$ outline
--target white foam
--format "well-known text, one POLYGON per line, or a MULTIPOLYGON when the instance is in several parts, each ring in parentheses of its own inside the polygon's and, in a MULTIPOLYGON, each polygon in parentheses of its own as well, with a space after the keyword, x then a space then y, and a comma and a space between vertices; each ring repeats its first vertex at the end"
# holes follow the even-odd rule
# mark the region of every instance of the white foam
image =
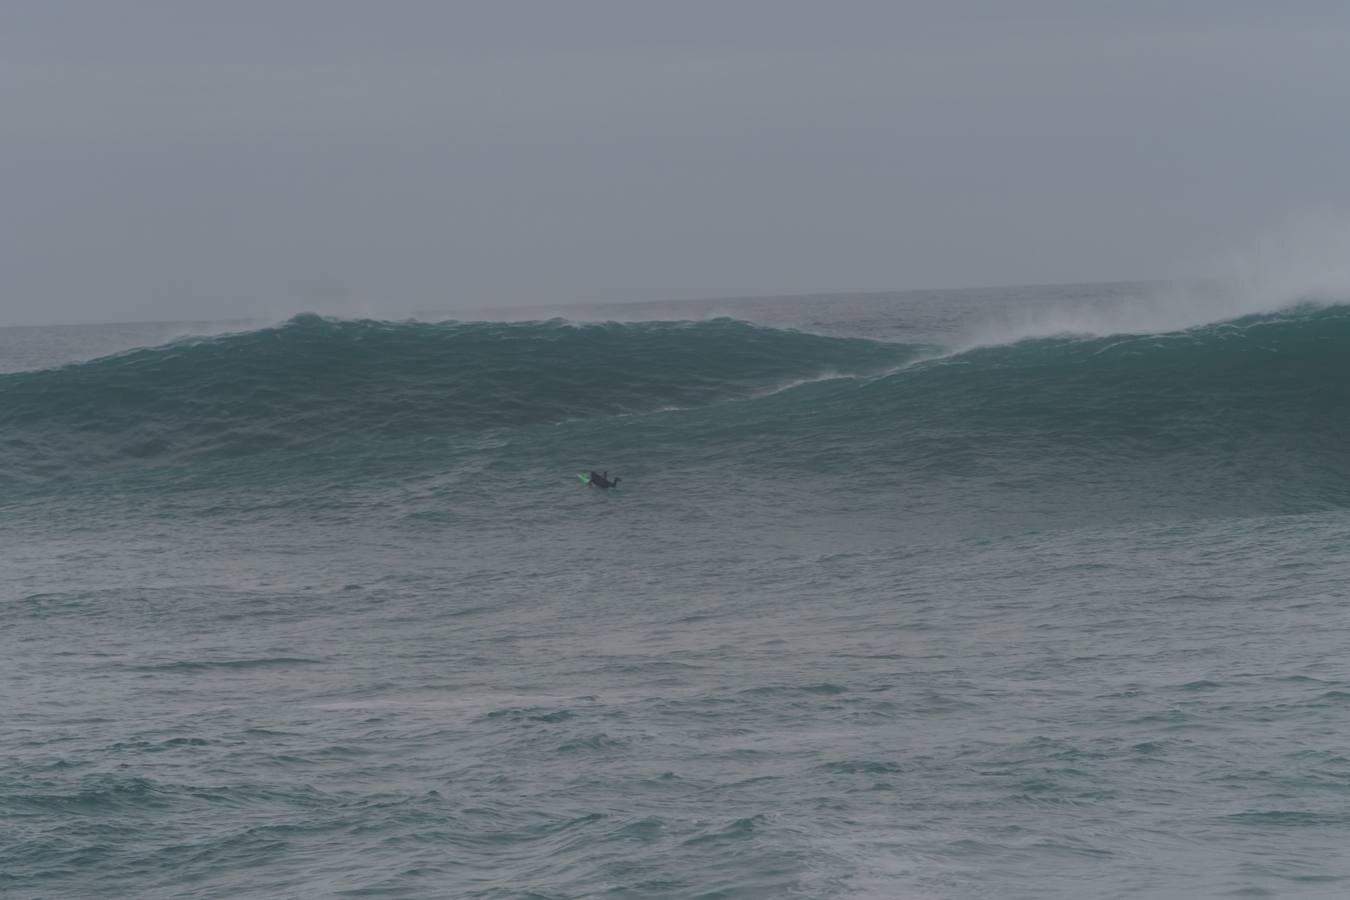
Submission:
POLYGON ((1195 269, 1194 277, 1172 283, 1138 287, 1117 296, 1098 297, 1005 312, 968 330, 959 349, 1011 343, 1032 338, 1062 336, 1144 335, 1174 332, 1262 313, 1274 313, 1297 306, 1343 303, 1350 300, 1350 216, 1321 213, 1291 218, 1236 250, 1219 255, 1195 269))

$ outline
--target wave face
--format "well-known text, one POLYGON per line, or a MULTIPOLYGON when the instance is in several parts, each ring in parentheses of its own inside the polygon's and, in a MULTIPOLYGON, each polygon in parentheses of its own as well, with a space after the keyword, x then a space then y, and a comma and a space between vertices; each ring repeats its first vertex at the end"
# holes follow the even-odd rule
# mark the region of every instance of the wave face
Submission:
POLYGON ((926 434, 949 450, 996 455, 1051 444, 1064 454, 1160 454, 1201 449, 1242 453, 1258 445, 1333 450, 1343 447, 1350 421, 1350 311, 1342 307, 1245 318, 1170 334, 1084 338, 1045 338, 973 350, 905 369, 860 390, 852 416, 866 410, 868 422, 889 418, 896 434, 926 434))
POLYGON ((889 470, 970 483, 971 479, 1044 497, 1076 491, 1080 501, 1106 491, 1122 501, 1152 495, 1147 504, 1176 503, 1203 513, 1237 510, 1289 512, 1350 505, 1350 309, 1339 307, 1255 316, 1164 335, 1040 339, 978 349, 909 367, 861 387, 835 408, 834 425, 820 430, 840 436, 829 449, 833 462, 858 467, 853 448, 866 447, 871 458, 889 460, 889 470))
MULTIPOLYGON (((1192 490, 1222 482, 1229 494, 1262 484, 1299 508, 1350 504, 1350 308, 1341 306, 1248 317, 1163 335, 1038 338, 924 359, 922 347, 765 328, 734 320, 577 326, 564 323, 436 324, 339 321, 303 315, 276 328, 177 343, 57 369, 0 376, 0 471, 11 479, 45 481, 127 466, 150 466, 327 447, 339 462, 345 445, 509 430, 517 461, 623 456, 666 464, 739 466, 758 472, 788 469, 876 485, 1017 486, 1031 492, 1072 483, 1090 491, 1111 480, 1116 493, 1129 493, 1132 478, 1192 490)), ((426 466, 444 466, 443 443, 426 457, 426 466)))
POLYGON ((709 404, 770 391, 796 380, 881 370, 913 355, 911 349, 868 341, 771 330, 736 321, 573 326, 562 322, 508 324, 345 321, 303 314, 276 328, 173 343, 55 369, 0 375, 0 472, 11 478, 59 477, 112 465, 157 463, 312 447, 339 440, 396 438, 548 424, 709 404))

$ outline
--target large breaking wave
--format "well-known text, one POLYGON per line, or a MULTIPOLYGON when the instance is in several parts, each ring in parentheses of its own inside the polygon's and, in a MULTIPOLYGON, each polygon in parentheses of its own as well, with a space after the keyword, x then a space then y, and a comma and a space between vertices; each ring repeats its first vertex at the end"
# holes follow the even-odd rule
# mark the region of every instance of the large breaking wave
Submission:
POLYGON ((562 322, 504 324, 353 321, 301 315, 275 328, 177 342, 54 369, 0 375, 0 472, 9 477, 59 475, 106 466, 307 448, 348 438, 393 438, 539 425, 710 404, 771 391, 802 379, 880 371, 913 356, 912 349, 888 344, 767 329, 732 320, 686 323, 572 325, 562 322))
POLYGON ((587 450, 642 446, 654 457, 752 462, 759 470, 788 468, 870 475, 876 483, 903 477, 976 475, 1013 480, 1092 470, 1123 460, 1162 459, 1200 479, 1215 467, 1273 478, 1314 478, 1321 496, 1347 496, 1350 473, 1350 307, 1334 306, 1252 316, 1167 334, 1037 338, 943 355, 927 348, 761 327, 729 318, 704 322, 576 325, 565 323, 397 323, 298 317, 274 328, 175 343, 69 366, 0 376, 0 476, 13 483, 76 479, 106 471, 330 448, 329 460, 340 462, 345 441, 374 444, 495 431, 510 434, 515 444, 557 448, 570 428, 584 429, 587 450))

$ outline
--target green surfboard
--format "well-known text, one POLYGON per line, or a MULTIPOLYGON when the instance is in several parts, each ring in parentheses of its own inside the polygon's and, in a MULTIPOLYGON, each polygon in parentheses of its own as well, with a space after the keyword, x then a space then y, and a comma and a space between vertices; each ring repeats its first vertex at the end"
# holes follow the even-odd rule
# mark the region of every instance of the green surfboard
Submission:
POLYGON ((589 485, 590 483, 590 476, 585 474, 578 473, 577 476, 582 483, 589 485))

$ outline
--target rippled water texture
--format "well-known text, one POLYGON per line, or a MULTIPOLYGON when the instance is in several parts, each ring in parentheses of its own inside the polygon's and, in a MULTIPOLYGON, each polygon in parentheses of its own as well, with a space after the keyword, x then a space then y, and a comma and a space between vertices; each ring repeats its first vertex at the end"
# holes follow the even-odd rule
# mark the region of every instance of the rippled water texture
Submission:
POLYGON ((1065 898, 1338 897, 1350 896, 1350 561, 1350 308, 1301 306, 1163 333, 987 336, 1008 309, 1132 302, 1118 286, 731 303, 697 307, 530 322, 348 322, 304 316, 274 326, 157 343, 193 327, 0 330, 0 686, 0 894, 9 897, 1065 898), (588 490, 574 475, 595 468, 624 476, 617 491, 588 490))

